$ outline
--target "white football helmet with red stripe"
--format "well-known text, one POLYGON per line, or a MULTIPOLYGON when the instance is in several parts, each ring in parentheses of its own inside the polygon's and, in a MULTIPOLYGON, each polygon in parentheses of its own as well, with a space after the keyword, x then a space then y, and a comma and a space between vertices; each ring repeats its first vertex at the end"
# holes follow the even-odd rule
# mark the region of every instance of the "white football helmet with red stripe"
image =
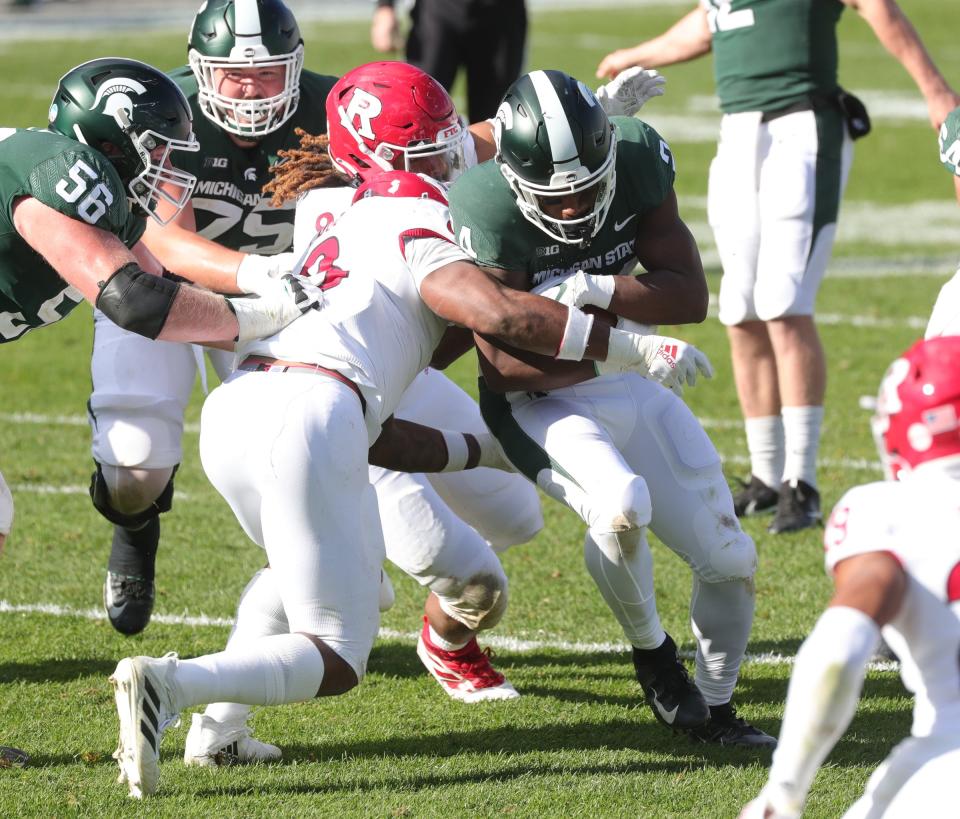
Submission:
POLYGON ((336 167, 353 180, 364 181, 375 174, 396 169, 424 173, 441 181, 450 182, 464 170, 464 142, 468 134, 447 91, 427 73, 407 63, 386 61, 364 64, 346 73, 331 89, 326 102, 330 158, 336 167))
POLYGON ((890 365, 882 381, 871 425, 887 478, 896 480, 921 464, 938 459, 960 459, 960 336, 946 336, 917 342, 890 365))

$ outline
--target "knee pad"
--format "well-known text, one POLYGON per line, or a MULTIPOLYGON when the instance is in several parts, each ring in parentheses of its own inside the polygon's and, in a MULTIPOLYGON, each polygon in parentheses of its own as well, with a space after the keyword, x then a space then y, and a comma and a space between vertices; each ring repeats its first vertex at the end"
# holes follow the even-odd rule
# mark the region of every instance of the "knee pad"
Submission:
POLYGON ((462 582, 457 579, 445 579, 432 584, 432 590, 437 596, 442 610, 448 615, 473 631, 478 631, 492 628, 498 624, 506 610, 508 598, 507 577, 500 568, 499 572, 477 572, 462 582))
POLYGON ((757 565, 757 555, 754 543, 751 537, 738 528, 732 537, 716 545, 709 551, 707 565, 702 567, 697 573, 704 582, 713 583, 741 580, 753 580, 757 565))
POLYGON ((121 467, 107 466, 110 477, 108 481, 101 463, 96 463, 89 490, 92 502, 97 511, 112 523, 131 529, 141 528, 155 516, 171 509, 174 490, 173 477, 178 467, 173 467, 168 477, 163 470, 131 470, 121 467), (132 472, 145 473, 145 480, 139 480, 131 475, 132 472))
POLYGON ((590 527, 593 531, 601 533, 607 532, 612 533, 624 532, 645 527, 649 524, 652 516, 652 503, 646 482, 641 476, 632 476, 621 488, 618 492, 611 493, 612 497, 597 506, 600 510, 590 522, 590 527))

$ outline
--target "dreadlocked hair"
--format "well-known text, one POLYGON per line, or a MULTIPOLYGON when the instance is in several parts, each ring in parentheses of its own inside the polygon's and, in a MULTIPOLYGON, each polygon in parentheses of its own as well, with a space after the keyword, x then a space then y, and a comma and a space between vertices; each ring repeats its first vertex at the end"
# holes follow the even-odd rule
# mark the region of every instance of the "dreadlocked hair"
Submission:
POLYGON ((300 148, 279 150, 277 155, 280 161, 270 167, 273 178, 263 186, 263 193, 272 195, 271 203, 272 207, 279 207, 289 200, 294 199, 312 189, 346 184, 344 177, 331 163, 328 151, 329 140, 326 134, 313 135, 298 127, 294 132, 300 139, 300 148))

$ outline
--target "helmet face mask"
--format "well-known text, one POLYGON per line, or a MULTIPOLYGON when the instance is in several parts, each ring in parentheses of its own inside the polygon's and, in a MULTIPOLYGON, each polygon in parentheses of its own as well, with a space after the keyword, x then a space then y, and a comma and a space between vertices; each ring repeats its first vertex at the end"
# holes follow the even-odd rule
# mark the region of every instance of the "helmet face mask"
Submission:
POLYGON ((960 460, 960 336, 945 336, 918 342, 890 365, 881 383, 871 427, 887 480, 898 480, 924 464, 942 459, 960 460))
POLYGON ((89 145, 102 153, 116 168, 122 180, 128 187, 132 199, 159 223, 165 224, 173 219, 189 199, 196 183, 195 176, 172 167, 171 158, 175 151, 198 151, 200 147, 192 131, 190 108, 182 92, 165 74, 141 62, 117 58, 105 58, 78 65, 62 77, 49 110, 49 129, 89 145), (161 201, 171 206, 161 218, 158 210, 161 201))
POLYGON ((495 120, 496 159, 501 172, 515 195, 517 205, 524 217, 552 238, 568 244, 587 244, 601 228, 611 207, 616 187, 616 133, 595 96, 584 84, 558 71, 534 71, 518 79, 506 93, 495 120), (550 214, 543 207, 562 198, 582 195, 592 188, 596 189, 591 206, 569 218, 561 218, 555 203, 550 214))
POLYGON ((189 40, 188 61, 198 83, 198 103, 203 114, 221 129, 240 137, 256 140, 280 128, 296 111, 300 96, 300 80, 304 57, 303 43, 294 16, 280 0, 208 0, 195 17, 189 40), (279 69, 280 80, 268 83, 280 87, 276 93, 256 99, 222 93, 226 82, 235 87, 238 94, 243 83, 266 84, 259 75, 270 69, 279 69))
POLYGON ((351 180, 365 181, 375 175, 395 169, 426 174, 442 182, 452 182, 465 168, 464 145, 469 133, 463 125, 448 94, 436 80, 413 66, 398 62, 377 62, 363 65, 345 74, 331 90, 326 102, 330 157, 334 165, 351 180))

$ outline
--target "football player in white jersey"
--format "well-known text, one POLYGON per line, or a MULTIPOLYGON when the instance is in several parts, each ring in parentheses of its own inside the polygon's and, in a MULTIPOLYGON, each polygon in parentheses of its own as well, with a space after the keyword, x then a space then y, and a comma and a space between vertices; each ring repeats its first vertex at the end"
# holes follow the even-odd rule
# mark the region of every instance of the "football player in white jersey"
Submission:
POLYGON ((888 480, 859 486, 848 491, 835 507, 825 532, 826 564, 834 579, 835 595, 798 653, 788 692, 784 720, 767 785, 740 816, 779 819, 799 817, 817 769, 849 723, 855 711, 868 662, 882 636, 900 659, 903 683, 915 696, 911 736, 899 744, 871 776, 863 796, 845 813, 846 818, 956 816, 955 779, 960 767, 960 539, 960 336, 946 336, 918 342, 891 364, 881 384, 873 427, 888 480))
MULTIPOLYGON (((301 269, 324 293, 322 308, 262 343, 241 347, 239 368, 206 400, 201 426, 200 455, 209 478, 234 511, 246 533, 267 552, 269 569, 257 573, 241 597, 236 625, 225 651, 193 659, 134 657, 121 660, 112 676, 120 724, 119 776, 136 798, 155 791, 159 777, 159 748, 163 733, 184 707, 220 700, 234 703, 275 704, 344 693, 361 681, 378 627, 378 586, 384 548, 374 492, 368 481, 368 448, 374 461, 393 468, 454 469, 496 462, 492 438, 436 431, 427 446, 399 448, 378 440, 382 430, 417 426, 390 419, 408 385, 427 364, 450 322, 543 355, 594 361, 600 369, 634 370, 649 376, 655 360, 648 337, 611 327, 582 312, 530 294, 509 290, 472 264, 453 239, 443 189, 427 178, 401 171, 382 175, 358 189, 354 205, 308 247, 301 269), (263 625, 263 600, 272 601, 274 622, 263 625), (257 613, 247 633, 245 607, 252 600, 257 613)), ((459 612, 469 617, 488 607, 484 597, 463 595, 459 612)), ((691 377, 692 362, 678 362, 678 370, 665 376, 667 384, 691 377)), ((486 617, 498 618, 506 599, 502 595, 486 617)), ((278 756, 278 748, 257 743, 266 758, 278 756)))

